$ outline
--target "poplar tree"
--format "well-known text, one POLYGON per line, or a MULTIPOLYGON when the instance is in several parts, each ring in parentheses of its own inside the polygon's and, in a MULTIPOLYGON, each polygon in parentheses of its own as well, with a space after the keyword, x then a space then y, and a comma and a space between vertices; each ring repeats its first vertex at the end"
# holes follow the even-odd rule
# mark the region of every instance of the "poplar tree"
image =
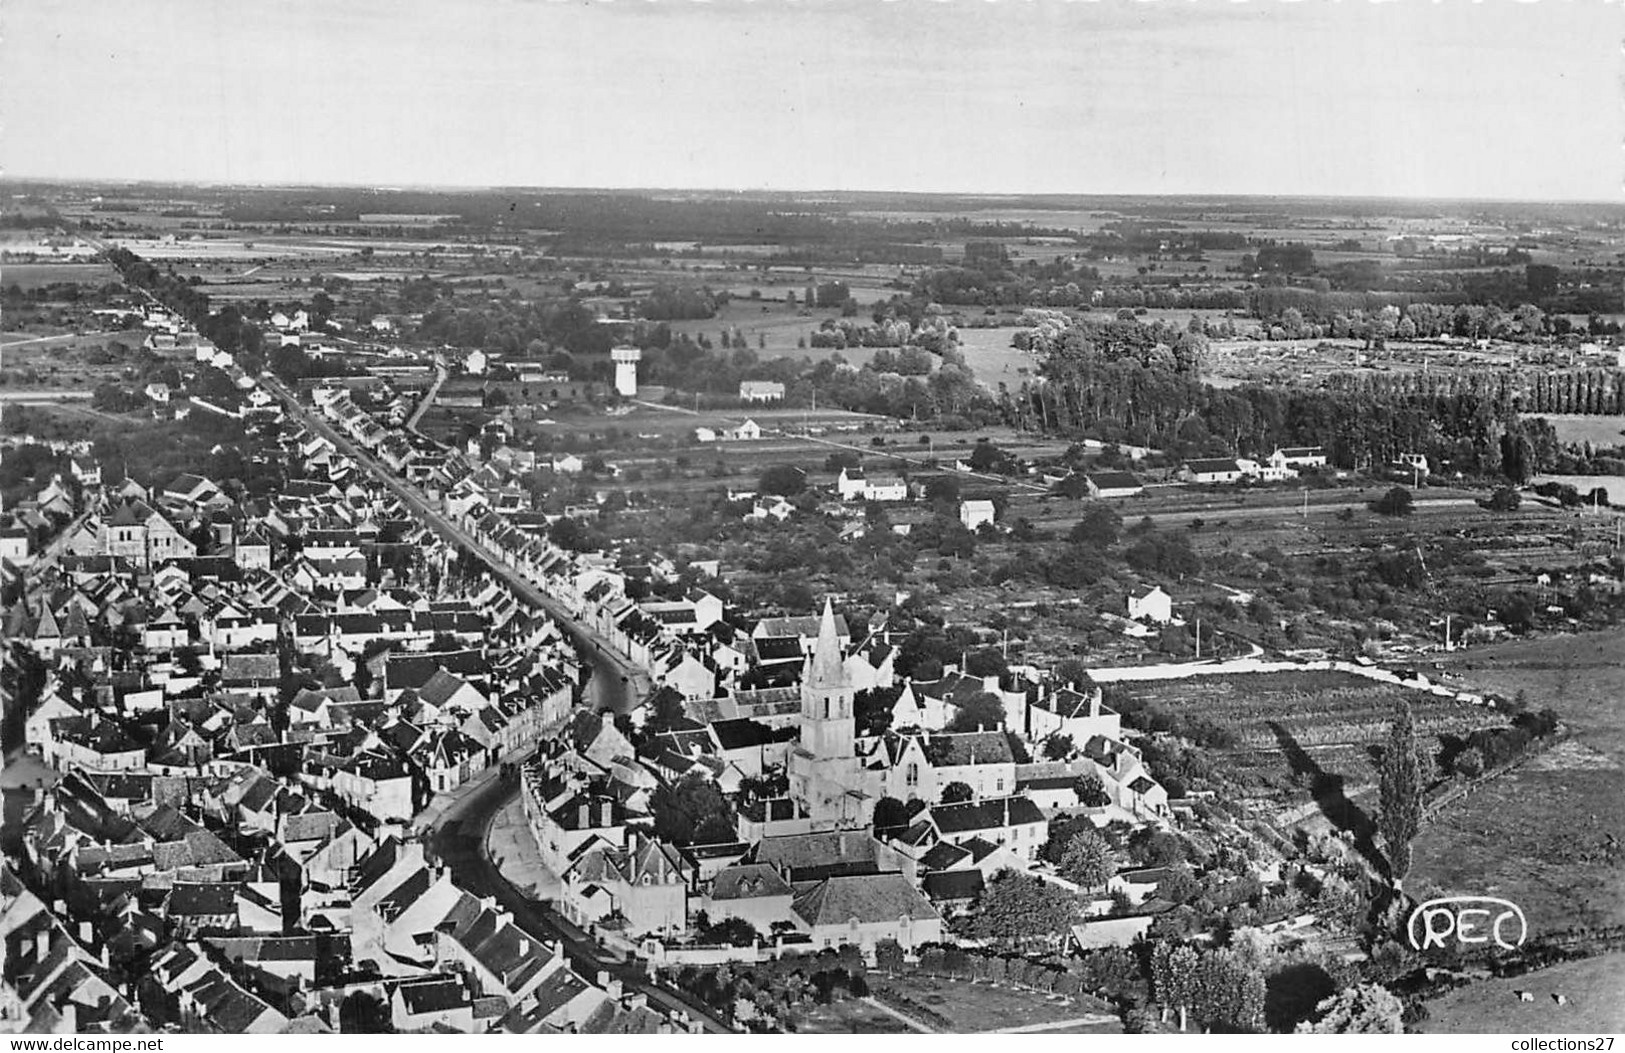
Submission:
POLYGON ((1419 829, 1421 814, 1422 775, 1417 753, 1416 737, 1412 713, 1408 701, 1401 699, 1398 703, 1380 768, 1380 809, 1379 828, 1384 838, 1393 888, 1397 894, 1412 864, 1411 843, 1419 829))

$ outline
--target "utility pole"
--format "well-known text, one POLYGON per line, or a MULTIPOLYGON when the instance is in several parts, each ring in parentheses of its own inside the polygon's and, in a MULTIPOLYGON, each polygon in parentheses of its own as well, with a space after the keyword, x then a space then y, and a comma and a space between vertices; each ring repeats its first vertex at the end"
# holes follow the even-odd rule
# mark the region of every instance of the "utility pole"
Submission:
POLYGON ((1452 614, 1447 611, 1445 623, 1445 651, 1450 652, 1454 651, 1454 646, 1451 636, 1452 614))

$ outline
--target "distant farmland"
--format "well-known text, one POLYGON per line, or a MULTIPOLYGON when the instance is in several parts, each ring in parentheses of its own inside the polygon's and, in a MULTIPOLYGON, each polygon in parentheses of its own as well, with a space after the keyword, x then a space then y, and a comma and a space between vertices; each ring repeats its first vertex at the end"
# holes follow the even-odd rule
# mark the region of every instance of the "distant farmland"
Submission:
POLYGON ((96 286, 120 280, 117 273, 110 265, 103 263, 65 262, 61 263, 7 263, 0 267, 0 284, 9 287, 15 285, 25 292, 55 284, 66 283, 96 286))

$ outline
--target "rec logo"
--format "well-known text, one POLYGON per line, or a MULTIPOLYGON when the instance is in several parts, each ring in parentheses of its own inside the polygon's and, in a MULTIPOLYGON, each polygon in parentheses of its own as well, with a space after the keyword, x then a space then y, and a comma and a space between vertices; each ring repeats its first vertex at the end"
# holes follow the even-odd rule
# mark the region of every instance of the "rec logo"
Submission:
POLYGON ((1460 896, 1440 898, 1421 903, 1411 914, 1406 925, 1410 946, 1419 951, 1444 948, 1448 939, 1465 946, 1492 942, 1503 950, 1512 950, 1522 945, 1528 937, 1528 923, 1523 911, 1511 901, 1493 897, 1460 896))

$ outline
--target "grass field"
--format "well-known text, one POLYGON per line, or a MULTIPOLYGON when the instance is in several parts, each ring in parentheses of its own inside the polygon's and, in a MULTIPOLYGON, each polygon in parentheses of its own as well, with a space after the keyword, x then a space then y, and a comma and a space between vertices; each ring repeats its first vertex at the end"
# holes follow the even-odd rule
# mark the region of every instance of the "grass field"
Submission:
MULTIPOLYGON (((946 1018, 952 1026, 942 1029, 957 1034, 986 1032, 1051 1023, 1057 1024, 1091 1015, 1115 1015, 1110 1007, 1093 999, 1074 1000, 1055 995, 1045 995, 1014 987, 912 974, 907 976, 883 977, 871 976, 871 989, 879 1000, 886 1001, 888 994, 895 993, 946 1018)), ((1054 1033, 1121 1034, 1121 1025, 1115 1019, 1106 1024, 1084 1024, 1056 1028, 1054 1033)), ((910 1010, 905 1003, 897 1006, 906 1015, 910 1010)))
POLYGON ((1512 772, 1483 784, 1478 791, 1447 807, 1425 827, 1416 843, 1413 879, 1420 892, 1432 889, 1455 894, 1501 895, 1518 903, 1528 915, 1532 934, 1576 926, 1625 923, 1625 858, 1618 850, 1625 831, 1625 631, 1613 631, 1513 642, 1456 653, 1445 664, 1473 686, 1511 696, 1524 690, 1532 706, 1556 708, 1570 734, 1567 741, 1512 772))
POLYGON ((1027 376, 1036 376, 1038 363, 1034 357, 1011 346, 1011 339, 1022 327, 1001 327, 992 328, 963 328, 959 329, 960 347, 966 362, 979 382, 990 390, 996 390, 1000 382, 1016 389, 1027 376))
POLYGON ((1514 978, 1486 980, 1455 990, 1428 1004, 1429 1016, 1418 1028, 1422 1033, 1447 1034, 1488 1033, 1513 1034, 1588 1034, 1625 1032, 1625 954, 1614 954, 1561 964, 1514 978), (1518 1000, 1517 991, 1531 991, 1535 1000, 1527 1003, 1518 1000), (1570 1004, 1560 1007, 1551 996, 1562 992, 1570 1004))
POLYGON ((1588 442, 1598 447, 1605 447, 1625 445, 1625 417, 1612 415, 1546 414, 1543 418, 1553 425, 1559 442, 1579 444, 1588 442))
POLYGON ((1582 497, 1587 497, 1594 488, 1602 488, 1608 495, 1609 503, 1616 507, 1625 507, 1625 477, 1616 476, 1538 475, 1531 482, 1537 485, 1548 481, 1575 487, 1582 497))
POLYGON ((851 999, 817 1007, 798 1017, 795 1030, 801 1034, 913 1034, 912 1030, 894 1016, 861 1000, 851 999))

